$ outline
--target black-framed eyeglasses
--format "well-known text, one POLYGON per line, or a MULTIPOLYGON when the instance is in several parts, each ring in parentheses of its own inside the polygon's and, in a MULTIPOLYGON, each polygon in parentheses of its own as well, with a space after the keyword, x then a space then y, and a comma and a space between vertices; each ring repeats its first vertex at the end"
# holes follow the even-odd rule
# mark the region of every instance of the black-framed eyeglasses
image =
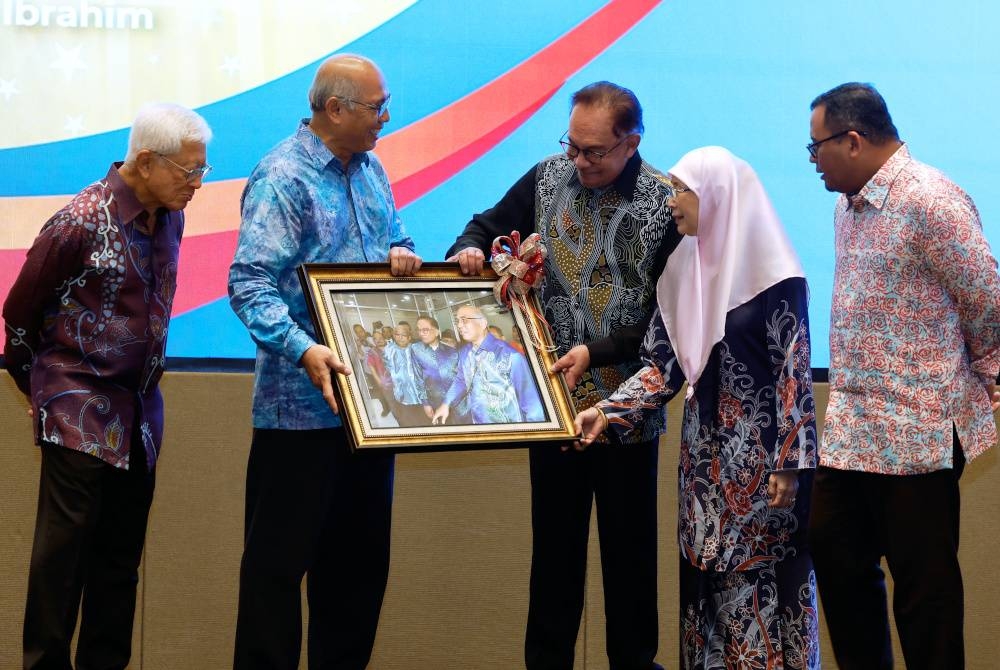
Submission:
POLYGON ((163 154, 158 152, 154 152, 158 156, 181 171, 185 174, 185 181, 190 184, 206 176, 213 168, 212 166, 207 164, 202 166, 191 169, 187 169, 173 161, 163 154))
POLYGON ((600 151, 592 149, 584 149, 577 146, 567 140, 568 130, 559 141, 566 155, 571 160, 575 160, 581 153, 588 162, 596 164, 601 162, 606 156, 612 152, 630 136, 628 135, 623 136, 614 146, 609 149, 604 151, 600 151))
POLYGON ((806 148, 812 158, 816 158, 817 156, 819 146, 826 142, 839 138, 851 132, 855 132, 864 138, 866 136, 866 132, 853 129, 847 129, 821 140, 818 140, 806 145, 806 148))
POLYGON ((346 98, 342 98, 342 100, 360 105, 375 112, 377 118, 381 118, 388 110, 391 97, 391 93, 380 103, 376 105, 364 102, 356 99, 346 98))

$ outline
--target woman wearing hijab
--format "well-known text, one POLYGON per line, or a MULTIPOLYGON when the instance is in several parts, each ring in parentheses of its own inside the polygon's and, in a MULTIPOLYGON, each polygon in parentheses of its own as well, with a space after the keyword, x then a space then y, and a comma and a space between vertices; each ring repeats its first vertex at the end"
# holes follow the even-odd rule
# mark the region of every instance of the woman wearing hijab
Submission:
POLYGON ((818 624, 814 570, 805 543, 812 472, 816 459, 816 433, 811 380, 807 310, 808 291, 801 265, 753 168, 721 147, 706 147, 689 152, 669 171, 676 195, 668 201, 679 231, 686 236, 670 257, 657 286, 658 310, 643 341, 642 356, 646 365, 609 398, 576 417, 582 449, 607 428, 622 435, 637 429, 687 383, 679 467, 680 637, 682 668, 819 668, 818 624))

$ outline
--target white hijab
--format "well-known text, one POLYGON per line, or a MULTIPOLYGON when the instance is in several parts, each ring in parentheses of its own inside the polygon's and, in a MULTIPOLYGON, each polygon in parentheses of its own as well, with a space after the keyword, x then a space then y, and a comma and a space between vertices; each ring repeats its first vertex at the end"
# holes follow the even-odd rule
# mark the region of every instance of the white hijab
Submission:
POLYGON ((749 164, 721 147, 704 147, 687 152, 669 172, 699 197, 699 219, 697 237, 685 236, 670 256, 657 285, 657 300, 670 342, 689 385, 689 397, 703 372, 713 346, 723 339, 727 313, 784 279, 805 276, 800 262, 759 179, 749 164))

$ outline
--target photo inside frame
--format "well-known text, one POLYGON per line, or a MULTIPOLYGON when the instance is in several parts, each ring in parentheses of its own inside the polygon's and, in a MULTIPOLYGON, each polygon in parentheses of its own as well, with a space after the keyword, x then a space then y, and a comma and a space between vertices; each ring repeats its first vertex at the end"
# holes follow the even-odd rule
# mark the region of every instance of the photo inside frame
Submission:
POLYGON ((358 449, 370 446, 430 449, 517 446, 540 439, 569 439, 572 435, 572 410, 562 378, 547 372, 553 360, 551 350, 531 345, 530 330, 539 328, 538 317, 529 311, 497 305, 491 280, 426 281, 412 278, 401 282, 320 281, 331 346, 349 365, 353 374, 336 378, 342 399, 342 414, 358 449))

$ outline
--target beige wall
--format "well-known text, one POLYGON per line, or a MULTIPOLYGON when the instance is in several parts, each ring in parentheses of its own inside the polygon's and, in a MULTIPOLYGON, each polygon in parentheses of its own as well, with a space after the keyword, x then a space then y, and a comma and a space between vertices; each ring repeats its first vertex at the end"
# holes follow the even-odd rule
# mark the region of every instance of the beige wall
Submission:
MULTIPOLYGON (((508 670, 520 668, 530 552, 529 504, 526 454, 522 449, 401 455, 397 463, 392 569, 372 667, 376 670, 508 670)), ((142 571, 132 668, 140 670, 215 669, 230 665, 241 545, 244 474, 249 441, 250 375, 169 373, 163 383, 168 406, 166 443, 161 462, 142 571)), ((5 372, 0 373, 0 581, 0 668, 20 667, 20 631, 37 491, 39 456, 31 441, 25 405, 5 372)), ((966 579, 966 633, 970 668, 994 668, 1000 655, 999 581, 992 569, 994 543, 999 534, 1000 468, 995 450, 968 465, 962 484, 964 498, 962 556, 966 579)), ((674 668, 677 645, 675 511, 676 450, 679 402, 670 408, 670 432, 660 450, 660 663, 674 668)), ((603 645, 603 620, 598 547, 592 538, 586 613, 578 643, 577 670, 607 669, 603 645)), ((817 385, 817 404, 825 404, 825 385, 817 385)), ((824 635, 826 667, 835 667, 824 635)))

